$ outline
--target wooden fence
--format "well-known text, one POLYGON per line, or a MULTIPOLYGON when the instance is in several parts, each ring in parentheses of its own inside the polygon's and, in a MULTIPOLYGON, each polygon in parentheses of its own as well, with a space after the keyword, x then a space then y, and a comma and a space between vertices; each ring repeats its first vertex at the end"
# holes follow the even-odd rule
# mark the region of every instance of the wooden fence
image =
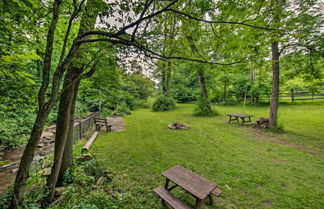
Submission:
POLYGON ((100 116, 100 112, 96 112, 91 115, 85 118, 80 121, 75 122, 73 128, 73 140, 75 141, 78 139, 82 139, 88 131, 94 130, 95 123, 94 122, 94 118, 99 118, 100 116))
MULTIPOLYGON (((319 100, 324 99, 324 89, 320 89, 320 90, 316 92, 312 92, 305 90, 297 90, 291 89, 291 91, 289 92, 280 92, 279 95, 279 101, 288 102, 290 101, 293 102, 301 100, 319 100)), ((269 94, 261 94, 259 97, 259 101, 264 102, 269 102, 271 98, 271 93, 267 93, 269 94)))

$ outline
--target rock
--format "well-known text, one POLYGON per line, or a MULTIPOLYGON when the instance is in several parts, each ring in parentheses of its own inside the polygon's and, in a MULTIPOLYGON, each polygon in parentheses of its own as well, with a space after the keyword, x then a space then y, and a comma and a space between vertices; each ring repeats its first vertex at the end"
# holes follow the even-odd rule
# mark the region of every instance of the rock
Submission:
POLYGON ((39 172, 44 176, 49 176, 51 173, 51 168, 49 167, 47 168, 45 168, 39 172))
POLYGON ((16 173, 18 170, 18 168, 16 168, 12 170, 11 173, 16 173))
POLYGON ((40 156, 45 156, 51 153, 53 151, 51 150, 44 150, 40 152, 40 156))
POLYGON ((45 157, 38 155, 34 157, 33 160, 34 161, 39 161, 45 157))
POLYGON ((40 145, 39 143, 37 147, 40 148, 44 147, 45 146, 44 143, 40 143, 40 145))
POLYGON ((65 187, 56 187, 55 190, 55 194, 54 194, 56 197, 61 195, 66 189, 65 187))
POLYGON ((100 177, 99 178, 96 183, 98 185, 102 185, 106 179, 106 178, 102 176, 100 177))
POLYGON ((76 160, 79 162, 89 161, 93 159, 93 156, 90 154, 83 154, 79 156, 76 160))
POLYGON ((187 130, 189 127, 189 125, 183 123, 175 122, 170 124, 169 123, 168 127, 173 130, 187 130))

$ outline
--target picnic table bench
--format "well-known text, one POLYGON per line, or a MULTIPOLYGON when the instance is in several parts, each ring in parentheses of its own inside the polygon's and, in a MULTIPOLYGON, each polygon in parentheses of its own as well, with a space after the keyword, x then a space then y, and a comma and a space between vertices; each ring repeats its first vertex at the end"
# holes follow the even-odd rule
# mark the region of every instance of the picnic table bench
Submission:
POLYGON ((252 122, 251 117, 255 117, 252 115, 243 114, 237 113, 230 113, 232 114, 227 114, 228 117, 229 115, 229 124, 231 121, 235 121, 239 122, 239 117, 242 121, 242 125, 246 122, 251 122, 251 120, 252 122), (245 120, 245 118, 248 118, 248 121, 245 120), (233 119, 231 118, 234 117, 233 119))
POLYGON ((166 179, 165 185, 163 188, 162 186, 158 187, 153 190, 162 200, 163 205, 165 202, 173 208, 176 209, 189 209, 191 208, 180 200, 173 196, 170 191, 179 186, 180 187, 190 193, 194 197, 196 198, 196 203, 195 208, 200 209, 204 201, 209 198, 211 205, 212 203, 212 195, 220 196, 221 190, 217 188, 217 186, 215 183, 211 182, 195 173, 179 165, 177 165, 163 172, 162 174, 166 179), (173 185, 169 186, 169 182, 173 182, 173 185))
POLYGON ((110 132, 111 130, 112 124, 109 124, 107 118, 94 118, 96 129, 96 131, 100 131, 101 128, 105 126, 108 133, 109 130, 110 132))

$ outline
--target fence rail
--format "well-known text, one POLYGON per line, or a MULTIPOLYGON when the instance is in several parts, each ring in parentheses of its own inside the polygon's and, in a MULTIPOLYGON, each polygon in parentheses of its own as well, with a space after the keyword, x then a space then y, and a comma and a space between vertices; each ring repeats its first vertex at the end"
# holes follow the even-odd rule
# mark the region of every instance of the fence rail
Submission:
MULTIPOLYGON (((313 100, 324 100, 324 89, 319 89, 319 91, 315 92, 311 92, 304 89, 295 90, 293 89, 289 92, 279 92, 279 101, 282 102, 287 102, 291 101, 292 102, 298 101, 313 100)), ((271 92, 265 92, 267 93, 263 93, 256 95, 248 95, 250 94, 244 95, 234 95, 236 94, 230 95, 226 95, 226 100, 229 101, 233 100, 234 101, 249 101, 253 103, 264 102, 270 102, 271 98, 271 92)))
MULTIPOLYGON (((319 100, 324 99, 324 91, 322 88, 320 92, 311 92, 303 90, 293 90, 292 88, 291 92, 280 92, 279 95, 279 101, 289 101, 294 102, 300 100, 319 100)), ((271 97, 271 96, 270 92, 269 94, 261 94, 259 98, 260 101, 270 101, 271 97)))
POLYGON ((78 139, 82 139, 85 135, 86 133, 92 129, 94 129, 95 124, 94 122, 94 118, 99 118, 100 116, 100 112, 96 112, 85 118, 80 121, 74 123, 73 128, 73 141, 75 141, 78 139))

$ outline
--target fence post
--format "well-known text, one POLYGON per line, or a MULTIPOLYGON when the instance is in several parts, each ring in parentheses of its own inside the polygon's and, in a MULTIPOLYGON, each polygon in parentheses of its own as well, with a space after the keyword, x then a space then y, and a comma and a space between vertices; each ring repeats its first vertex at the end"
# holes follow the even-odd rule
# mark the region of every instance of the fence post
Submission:
POLYGON ((294 98, 294 89, 291 89, 291 99, 293 103, 295 99, 294 98))

